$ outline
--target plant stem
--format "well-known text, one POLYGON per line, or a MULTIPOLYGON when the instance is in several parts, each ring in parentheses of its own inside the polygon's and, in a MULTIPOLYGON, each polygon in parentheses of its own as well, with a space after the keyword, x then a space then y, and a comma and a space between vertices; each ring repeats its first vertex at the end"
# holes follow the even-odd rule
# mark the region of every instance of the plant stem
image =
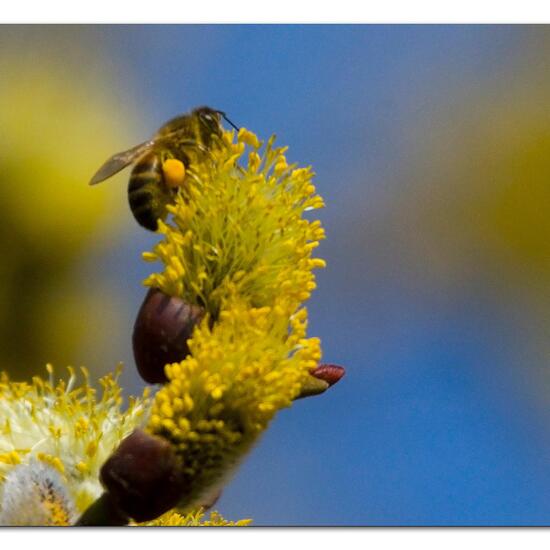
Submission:
POLYGON ((77 521, 76 526, 124 526, 128 524, 129 518, 118 509, 109 493, 105 492, 93 503, 88 507, 77 521))

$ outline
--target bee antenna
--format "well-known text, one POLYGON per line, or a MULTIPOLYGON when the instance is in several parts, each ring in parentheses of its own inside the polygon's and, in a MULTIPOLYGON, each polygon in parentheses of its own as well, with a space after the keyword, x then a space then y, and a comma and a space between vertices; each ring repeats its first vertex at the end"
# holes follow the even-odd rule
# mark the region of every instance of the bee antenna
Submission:
POLYGON ((226 115, 225 112, 219 111, 217 111, 222 117, 225 121, 229 123, 232 127, 238 131, 241 129, 235 125, 226 115))

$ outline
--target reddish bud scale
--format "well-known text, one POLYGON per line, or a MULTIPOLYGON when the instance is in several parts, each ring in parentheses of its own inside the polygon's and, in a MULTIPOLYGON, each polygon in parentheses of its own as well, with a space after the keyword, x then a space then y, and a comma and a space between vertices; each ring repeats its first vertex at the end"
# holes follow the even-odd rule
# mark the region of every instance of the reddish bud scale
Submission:
POLYGON ((165 365, 183 360, 189 353, 187 341, 192 335, 194 327, 201 321, 205 313, 204 308, 196 305, 189 305, 180 298, 168 296, 158 289, 150 289, 138 313, 133 332, 133 347, 134 357, 138 371, 144 380, 149 383, 167 383, 167 379, 164 370, 165 365))
POLYGON ((329 385, 329 387, 337 383, 345 374, 345 370, 343 367, 333 364, 321 364, 313 370, 310 374, 316 378, 326 381, 329 385))
POLYGON ((345 368, 332 364, 323 364, 318 366, 310 372, 310 376, 304 381, 299 394, 295 399, 299 399, 317 395, 324 393, 329 388, 340 380, 345 375, 345 368))

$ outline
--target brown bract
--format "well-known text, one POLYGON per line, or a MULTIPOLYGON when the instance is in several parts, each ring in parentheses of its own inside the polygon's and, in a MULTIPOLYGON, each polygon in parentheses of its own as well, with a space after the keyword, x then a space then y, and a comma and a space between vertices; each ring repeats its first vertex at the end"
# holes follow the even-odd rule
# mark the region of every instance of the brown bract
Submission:
POLYGON ((102 467, 100 473, 100 480, 118 509, 138 523, 152 520, 175 507, 183 494, 184 488, 179 474, 180 466, 177 458, 169 442, 159 437, 150 435, 138 428, 123 441, 102 467))
POLYGON ((182 361, 189 353, 187 341, 192 335, 193 329, 204 318, 205 310, 197 305, 190 305, 177 297, 169 296, 154 288, 149 290, 140 309, 134 326, 133 339, 133 350, 137 369, 144 380, 149 383, 164 383, 168 381, 164 371, 164 365, 182 361))

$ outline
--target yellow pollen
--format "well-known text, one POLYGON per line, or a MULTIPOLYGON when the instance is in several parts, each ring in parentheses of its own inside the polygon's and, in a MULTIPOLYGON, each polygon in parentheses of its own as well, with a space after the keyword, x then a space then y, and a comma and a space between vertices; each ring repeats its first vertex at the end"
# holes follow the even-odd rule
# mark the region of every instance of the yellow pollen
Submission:
POLYGON ((184 164, 180 161, 176 159, 167 159, 162 166, 164 176, 164 180, 169 188, 176 188, 182 186, 184 182, 186 170, 184 164))

